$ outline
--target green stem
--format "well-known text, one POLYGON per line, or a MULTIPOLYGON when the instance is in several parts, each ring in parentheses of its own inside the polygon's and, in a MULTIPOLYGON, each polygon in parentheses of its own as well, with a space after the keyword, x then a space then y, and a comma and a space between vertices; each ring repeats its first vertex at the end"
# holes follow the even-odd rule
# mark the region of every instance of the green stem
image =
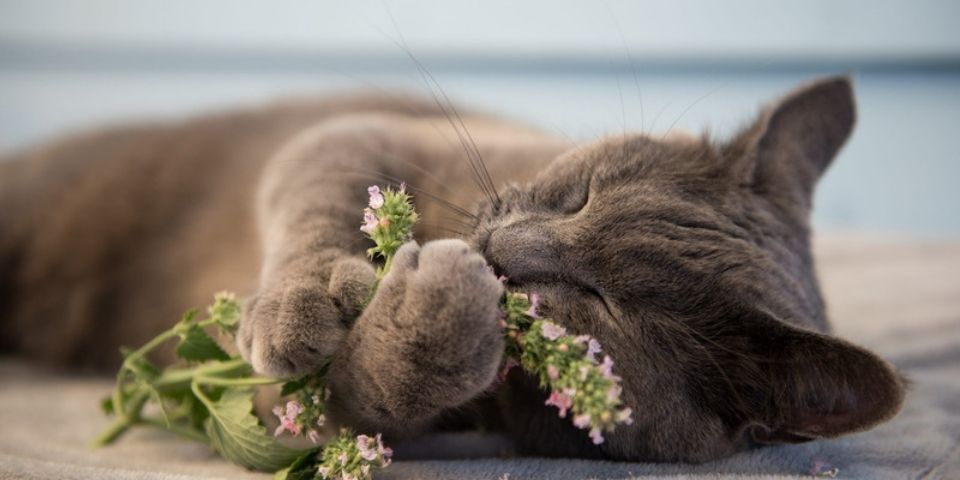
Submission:
POLYGON ((132 425, 126 418, 117 418, 113 423, 92 441, 91 446, 94 447, 101 447, 109 444, 116 440, 120 436, 132 425))
POLYGON ((140 412, 149 397, 149 391, 139 390, 131 399, 129 411, 115 409, 117 419, 103 432, 93 441, 92 446, 103 446, 113 442, 131 426, 136 423, 139 419, 140 412))
POLYGON ((270 385, 284 382, 287 380, 268 377, 240 378, 236 379, 215 377, 199 376, 195 380, 198 384, 221 386, 232 386, 236 387, 243 386, 270 385))
POLYGON ((393 254, 385 254, 384 257, 385 258, 383 266, 380 272, 381 274, 378 280, 382 280, 382 278, 386 276, 392 266, 393 254))
POLYGON ((238 358, 210 365, 203 365, 189 368, 173 369, 167 369, 156 379, 151 384, 157 389, 163 391, 189 386, 193 379, 199 376, 223 376, 241 372, 246 370, 250 367, 243 359, 238 358))

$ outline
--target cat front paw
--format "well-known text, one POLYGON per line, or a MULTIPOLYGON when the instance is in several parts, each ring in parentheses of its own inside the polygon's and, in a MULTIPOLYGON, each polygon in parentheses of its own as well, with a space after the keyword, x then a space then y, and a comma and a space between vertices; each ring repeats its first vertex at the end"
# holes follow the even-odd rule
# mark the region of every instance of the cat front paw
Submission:
POLYGON ((242 356, 261 374, 284 377, 301 375, 317 371, 340 346, 352 321, 359 313, 362 303, 366 300, 375 277, 372 265, 360 259, 346 258, 335 262, 329 276, 292 274, 267 284, 261 291, 247 300, 237 338, 237 344, 242 356))
MULTIPOLYGON (((489 269, 483 257, 461 240, 448 239, 430 242, 421 247, 412 242, 405 245, 397 252, 391 271, 383 281, 368 309, 373 309, 375 321, 390 322, 397 335, 408 347, 412 360, 426 369, 434 370, 433 381, 448 384, 454 395, 470 396, 485 388, 494 378, 503 352, 502 333, 498 324, 500 300, 504 290, 503 285, 489 269)), ((454 404, 463 399, 448 402, 454 404)))

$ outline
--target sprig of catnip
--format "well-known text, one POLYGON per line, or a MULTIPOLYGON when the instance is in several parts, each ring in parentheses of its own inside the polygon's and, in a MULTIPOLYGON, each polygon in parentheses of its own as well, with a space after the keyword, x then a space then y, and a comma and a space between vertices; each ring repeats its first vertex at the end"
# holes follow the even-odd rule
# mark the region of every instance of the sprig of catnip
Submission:
MULTIPOLYGON (((113 393, 102 401, 103 412, 116 418, 93 442, 98 447, 114 442, 133 426, 158 428, 208 445, 228 460, 251 469, 276 472, 276 480, 340 479, 345 480, 370 480, 375 470, 390 465, 392 450, 384 446, 380 436, 356 435, 345 427, 325 445, 300 451, 277 442, 275 438, 285 433, 320 443, 319 429, 325 425, 325 401, 330 397, 325 380, 329 361, 317 372, 300 378, 288 379, 260 376, 240 356, 228 354, 205 329, 215 327, 232 341, 241 319, 241 306, 232 293, 217 293, 205 319, 199 321, 196 310, 189 311, 175 325, 136 350, 122 350, 124 357, 113 393), (256 387, 281 384, 281 397, 294 397, 272 410, 281 423, 271 436, 252 409, 256 387), (180 363, 161 368, 147 359, 149 354, 174 339, 180 363)), ((612 430, 619 423, 632 423, 630 408, 622 408, 620 378, 612 373, 612 360, 606 356, 601 364, 596 358, 601 346, 589 335, 569 336, 564 328, 538 315, 538 296, 508 291, 501 300, 501 324, 507 341, 501 378, 516 364, 539 379, 541 387, 552 391, 546 403, 557 407, 562 418, 570 411, 574 425, 587 430, 595 443, 603 442, 602 432, 612 430)), ((382 258, 371 293, 371 299, 379 283, 389 271, 396 251, 410 239, 418 216, 403 183, 398 190, 369 187, 369 203, 360 229, 374 242, 367 255, 382 258)))
POLYGON ((559 417, 564 418, 571 412, 572 424, 581 429, 589 429, 589 436, 596 445, 604 441, 602 433, 612 431, 618 423, 632 424, 632 410, 628 407, 621 408, 621 378, 612 372, 613 360, 605 355, 601 363, 596 359, 602 348, 598 341, 588 335, 569 335, 564 327, 538 315, 539 295, 507 292, 501 304, 501 326, 506 333, 506 352, 500 378, 504 379, 511 368, 520 364, 523 370, 539 379, 540 386, 551 391, 545 404, 557 407, 559 417))
POLYGON ((284 432, 304 436, 317 444, 321 438, 317 429, 325 424, 324 405, 328 392, 324 379, 329 362, 314 374, 291 380, 256 375, 251 366, 240 357, 229 355, 205 329, 214 326, 233 340, 241 315, 240 305, 233 294, 222 292, 215 295, 214 303, 208 308, 208 318, 199 321, 195 310, 188 311, 179 322, 136 350, 125 352, 113 394, 102 401, 102 409, 116 420, 92 442, 97 446, 109 445, 133 426, 144 426, 165 430, 208 445, 229 461, 248 468, 263 471, 276 471, 277 480, 338 479, 370 480, 373 470, 389 465, 391 450, 384 447, 376 435, 376 446, 371 446, 366 435, 355 436, 350 430, 344 429, 323 447, 303 450, 284 446, 274 438, 284 432), (282 384, 281 396, 296 396, 283 406, 273 408, 281 423, 272 436, 268 433, 252 409, 257 386, 282 384), (165 343, 177 340, 175 352, 183 363, 160 368, 146 357, 165 343), (374 448, 378 454, 371 456, 368 448, 374 448), (337 465, 327 465, 331 457, 337 465))

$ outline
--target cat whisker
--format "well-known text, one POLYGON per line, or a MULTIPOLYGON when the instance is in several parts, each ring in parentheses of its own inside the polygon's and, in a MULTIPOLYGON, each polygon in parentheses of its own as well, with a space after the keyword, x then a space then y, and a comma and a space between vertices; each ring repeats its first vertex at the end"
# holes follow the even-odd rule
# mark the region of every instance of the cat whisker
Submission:
POLYGON ((390 175, 379 172, 358 170, 339 170, 337 173, 359 175, 379 181, 385 181, 396 187, 402 184, 406 184, 407 189, 416 194, 427 198, 435 202, 439 205, 450 210, 452 212, 473 219, 478 219, 477 215, 470 212, 462 207, 432 193, 416 187, 413 185, 390 175))
POLYGON ((641 90, 636 64, 622 29, 615 14, 608 3, 603 5, 605 5, 617 32, 626 56, 630 65, 632 74, 638 97, 639 102, 641 126, 640 131, 643 132, 645 128, 644 117, 643 96, 641 90))
POLYGON ((390 9, 385 5, 386 10, 399 40, 387 36, 415 65, 436 104, 441 110, 456 133, 464 150, 479 187, 484 194, 492 203, 499 205, 501 200, 480 152, 463 119, 442 87, 432 74, 412 52, 400 30, 390 9), (437 95, 438 91, 443 100, 443 102, 437 95))

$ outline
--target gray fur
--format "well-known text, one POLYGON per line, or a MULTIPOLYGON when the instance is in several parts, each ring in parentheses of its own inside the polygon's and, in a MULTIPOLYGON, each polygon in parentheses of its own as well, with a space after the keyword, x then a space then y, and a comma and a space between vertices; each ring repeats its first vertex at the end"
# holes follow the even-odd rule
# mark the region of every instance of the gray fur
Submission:
MULTIPOLYGON (((282 376, 310 372, 333 354, 331 413, 334 421, 398 438, 437 428, 478 424, 510 433, 525 454, 655 461, 704 461, 766 443, 807 441, 866 429, 896 414, 904 396, 903 380, 887 363, 866 350, 831 336, 811 257, 808 224, 813 188, 851 132, 855 117, 851 85, 846 78, 830 78, 800 89, 763 111, 754 123, 728 141, 634 134, 576 146, 522 126, 470 112, 461 119, 500 190, 500 199, 481 196, 474 185, 457 121, 447 122, 449 109, 407 99, 360 97, 291 111, 283 109, 200 120, 180 130, 149 130, 131 144, 111 142, 112 170, 91 159, 68 175, 96 186, 28 197, 21 185, 30 179, 53 177, 50 158, 81 150, 94 159, 102 139, 18 154, 3 173, 19 182, 0 182, 4 201, 24 204, 24 212, 52 212, 64 195, 85 202, 65 216, 48 213, 56 238, 25 214, 2 227, 9 233, 0 242, 0 264, 11 267, 0 281, 7 347, 45 358, 86 362, 92 344, 111 349, 118 342, 134 342, 171 321, 171 310, 198 303, 213 290, 232 287, 249 296, 237 346, 258 371, 282 376), (503 287, 483 266, 487 262, 510 279, 507 288, 542 294, 544 313, 574 332, 597 336, 624 379, 624 401, 635 411, 635 424, 619 428, 599 447, 549 407, 535 381, 514 369, 504 385, 490 387, 503 349, 495 309, 503 287), (121 210, 104 219, 102 190, 123 184, 119 161, 154 141, 159 149, 185 135, 194 137, 171 162, 203 157, 221 167, 210 171, 235 180, 204 191, 193 210, 185 205, 130 217, 121 210), (360 312, 374 277, 358 227, 367 185, 387 183, 406 179, 413 190, 425 224, 417 232, 424 245, 406 244, 366 310, 360 312), (474 209, 456 222, 464 240, 444 240, 436 226, 449 214, 431 195, 474 209), (78 333, 98 324, 99 336, 66 336, 52 349, 33 332, 57 321, 78 333), (180 278, 159 275, 163 265, 185 265, 204 276, 180 278), (62 237, 85 240, 67 261, 62 237), (136 331, 119 320, 142 314, 136 331), (93 212, 90 223, 74 220, 83 211, 93 212), (170 234, 171 221, 187 233, 170 234), (71 281, 84 287, 61 293, 71 281), (209 254, 209 245, 222 245, 217 255, 209 254)), ((180 200, 182 182, 156 187, 155 196, 180 200)), ((109 356, 90 363, 110 365, 109 356)))

